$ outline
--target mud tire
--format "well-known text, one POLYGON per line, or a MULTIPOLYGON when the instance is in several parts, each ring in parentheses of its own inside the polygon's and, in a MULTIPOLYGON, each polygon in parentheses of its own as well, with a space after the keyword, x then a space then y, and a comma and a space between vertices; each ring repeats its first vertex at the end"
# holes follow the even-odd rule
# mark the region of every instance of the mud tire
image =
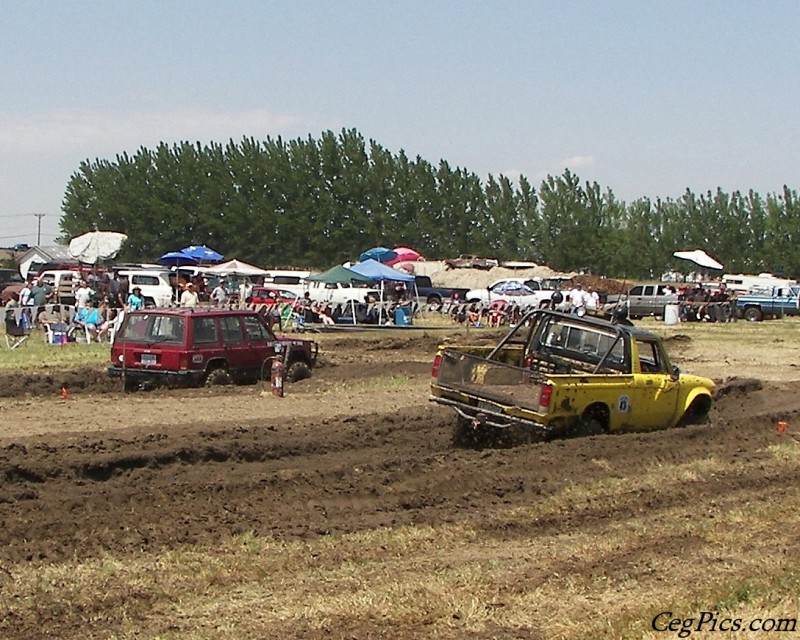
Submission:
POLYGON ((287 369, 286 376, 287 382, 295 382, 310 378, 312 375, 312 371, 308 364, 302 361, 296 361, 291 363, 287 369))
POLYGON ((230 385, 233 382, 229 372, 223 368, 216 368, 209 371, 205 377, 204 384, 207 387, 230 385))

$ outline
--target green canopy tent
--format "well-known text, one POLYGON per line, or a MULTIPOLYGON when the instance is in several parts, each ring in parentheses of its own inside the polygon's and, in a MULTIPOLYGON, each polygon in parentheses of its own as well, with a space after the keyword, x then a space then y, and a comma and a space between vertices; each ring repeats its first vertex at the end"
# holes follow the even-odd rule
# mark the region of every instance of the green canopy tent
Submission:
POLYGON ((332 283, 371 283, 374 279, 367 276, 362 275, 350 269, 337 265, 326 271, 315 275, 308 276, 307 280, 315 282, 332 283))
MULTIPOLYGON (((337 265, 321 273, 310 276, 305 280, 312 282, 318 282, 332 284, 347 284, 360 283, 365 284, 372 283, 374 279, 351 270, 339 265, 337 265)), ((354 326, 356 323, 356 318, 355 301, 351 301, 351 309, 354 326)))

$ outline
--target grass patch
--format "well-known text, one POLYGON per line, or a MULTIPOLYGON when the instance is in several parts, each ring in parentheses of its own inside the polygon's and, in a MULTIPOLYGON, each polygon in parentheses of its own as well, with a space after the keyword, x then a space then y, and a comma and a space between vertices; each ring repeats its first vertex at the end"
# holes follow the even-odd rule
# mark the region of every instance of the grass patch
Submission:
POLYGON ((50 345, 45 342, 44 332, 40 330, 34 330, 24 345, 12 350, 5 348, 6 343, 3 329, 3 335, 0 339, 0 344, 3 348, 0 352, 0 370, 24 370, 33 372, 39 369, 56 368, 66 369, 87 366, 102 365, 109 361, 110 347, 109 343, 71 343, 64 345, 50 345))

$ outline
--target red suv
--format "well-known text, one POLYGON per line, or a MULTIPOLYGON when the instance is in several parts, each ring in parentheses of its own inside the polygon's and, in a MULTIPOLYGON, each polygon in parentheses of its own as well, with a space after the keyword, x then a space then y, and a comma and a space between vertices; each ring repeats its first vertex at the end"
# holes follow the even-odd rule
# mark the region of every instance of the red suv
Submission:
POLYGON ((291 382, 309 377, 318 353, 318 344, 312 341, 274 335, 262 316, 251 310, 172 308, 159 308, 128 313, 115 335, 108 372, 111 377, 123 377, 126 390, 133 390, 146 385, 189 386, 255 382, 269 377, 271 362, 277 354, 286 363, 286 379, 291 382))

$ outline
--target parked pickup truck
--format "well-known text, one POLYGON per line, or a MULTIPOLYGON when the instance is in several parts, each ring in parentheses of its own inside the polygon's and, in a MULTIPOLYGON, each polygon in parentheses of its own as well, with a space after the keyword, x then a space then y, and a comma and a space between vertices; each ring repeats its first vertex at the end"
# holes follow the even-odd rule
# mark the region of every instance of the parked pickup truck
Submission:
POLYGON ((430 400, 454 409, 460 417, 457 430, 457 440, 464 440, 464 434, 492 433, 507 427, 521 427, 544 437, 597 434, 607 432, 653 430, 704 421, 711 409, 713 381, 706 378, 683 374, 673 366, 659 337, 641 329, 586 316, 582 317, 542 309, 529 312, 496 346, 442 347, 434 358, 430 400))
POLYGON ((738 317, 751 321, 760 321, 766 318, 790 315, 800 315, 800 285, 793 286, 772 287, 737 296, 735 304, 736 313, 738 317))
POLYGON ((629 292, 620 296, 614 295, 607 297, 607 304, 613 306, 623 303, 627 304, 628 313, 630 318, 635 319, 651 316, 664 317, 667 305, 678 305, 679 297, 674 287, 668 283, 651 283, 649 284, 638 284, 630 288, 629 292))
POLYGON ((415 277, 416 294, 421 301, 424 300, 429 307, 441 307, 445 301, 449 301, 456 298, 462 301, 466 301, 467 288, 447 287, 434 287, 429 276, 417 275, 415 277))

